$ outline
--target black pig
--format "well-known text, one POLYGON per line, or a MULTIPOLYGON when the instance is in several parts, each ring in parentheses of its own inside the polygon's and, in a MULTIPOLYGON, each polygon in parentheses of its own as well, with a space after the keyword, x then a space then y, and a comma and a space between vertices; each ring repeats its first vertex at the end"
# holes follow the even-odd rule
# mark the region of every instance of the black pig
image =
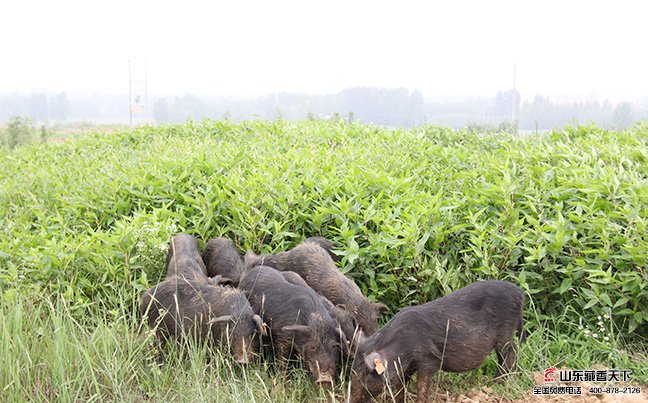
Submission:
POLYGON ((222 238, 214 238, 209 240, 206 245, 201 258, 206 266, 207 276, 217 279, 221 282, 230 282, 233 286, 237 286, 239 281, 243 266, 243 261, 240 254, 231 240, 222 238), (219 279, 217 276, 221 276, 219 279))
MULTIPOLYGON (((339 308, 331 303, 328 299, 321 295, 317 294, 320 298, 323 304, 331 316, 336 320, 345 336, 348 341, 356 341, 365 336, 358 327, 354 317, 350 313, 343 309, 339 308)), ((293 284, 311 289, 311 287, 297 273, 289 271, 281 272, 281 273, 287 281, 293 284)))
POLYGON ((328 253, 317 243, 305 241, 289 251, 271 255, 259 256, 249 251, 245 256, 245 267, 253 267, 259 265, 265 265, 281 271, 293 271, 300 275, 308 285, 339 308, 345 309, 352 315, 365 334, 372 335, 377 329, 378 314, 387 310, 384 304, 370 302, 362 293, 358 286, 338 270, 328 253))
POLYGON ((167 270, 166 277, 169 278, 176 276, 192 281, 204 283, 208 282, 207 272, 201 256, 197 239, 191 235, 185 234, 178 234, 173 237, 170 242, 167 258, 167 270))
POLYGON ((270 328, 270 334, 275 356, 287 359, 294 354, 302 359, 316 383, 326 386, 332 386, 340 365, 341 353, 348 344, 336 321, 330 315, 322 302, 322 298, 310 288, 288 282, 280 272, 270 267, 258 266, 243 272, 239 286, 246 294, 255 312, 259 313, 270 328))
POLYGON ((174 276, 149 289, 144 293, 140 307, 140 319, 146 319, 149 326, 156 329, 156 334, 161 346, 168 340, 178 341, 189 337, 199 341, 209 341, 214 345, 229 344, 231 354, 238 363, 247 363, 259 348, 259 338, 256 334, 265 332, 261 318, 254 313, 244 294, 239 290, 231 287, 215 286, 174 276))
POLYGON ((431 377, 440 369, 453 372, 468 371, 479 367, 490 352, 495 349, 500 365, 498 376, 514 369, 517 357, 517 346, 513 338, 515 331, 523 340, 523 308, 525 297, 521 289, 511 283, 503 281, 480 281, 434 301, 422 305, 405 308, 397 314, 380 330, 372 336, 360 342, 353 367, 350 402, 367 402, 370 397, 378 398, 388 383, 399 402, 404 400, 404 384, 413 374, 417 373, 417 392, 419 403, 428 401, 431 377))

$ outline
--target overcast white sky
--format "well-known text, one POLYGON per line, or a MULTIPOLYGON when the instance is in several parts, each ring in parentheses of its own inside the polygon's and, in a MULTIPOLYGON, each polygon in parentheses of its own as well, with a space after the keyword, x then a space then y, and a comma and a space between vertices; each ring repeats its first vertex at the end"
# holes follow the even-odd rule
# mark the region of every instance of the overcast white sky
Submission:
POLYGON ((128 93, 128 59, 146 60, 149 94, 261 95, 275 91, 331 94, 352 86, 403 87, 422 90, 424 97, 479 95, 493 96, 497 91, 512 88, 513 70, 517 65, 517 86, 525 99, 537 94, 557 97, 566 95, 591 96, 601 99, 631 99, 648 96, 648 1, 589 1, 571 0, 389 1, 255 1, 144 1, 6 0, 0 6, 0 93, 46 91, 128 93))

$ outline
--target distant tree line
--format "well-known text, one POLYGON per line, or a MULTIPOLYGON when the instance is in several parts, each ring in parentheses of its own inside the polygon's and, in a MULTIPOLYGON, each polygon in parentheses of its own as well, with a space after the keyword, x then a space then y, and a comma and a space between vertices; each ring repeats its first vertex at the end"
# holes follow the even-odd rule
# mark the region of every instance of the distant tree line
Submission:
POLYGON ((100 94, 95 94, 81 98, 71 98, 64 92, 56 94, 49 94, 42 92, 27 95, 19 94, 10 94, 0 95, 0 122, 6 122, 13 117, 19 116, 32 118, 35 122, 41 122, 53 121, 57 122, 74 121, 83 121, 128 122, 128 96, 100 94))
POLYGON ((0 120, 4 121, 15 116, 21 116, 30 117, 37 121, 45 121, 50 120, 65 121, 69 115, 69 102, 65 92, 54 95, 47 95, 44 93, 36 93, 26 96, 16 94, 0 96, 0 120))
POLYGON ((422 124, 424 120, 424 101, 421 92, 417 90, 410 92, 404 88, 391 89, 379 88, 350 88, 336 94, 328 95, 309 95, 290 93, 280 93, 249 100, 216 99, 212 100, 204 100, 192 95, 180 97, 158 99, 153 105, 153 114, 156 122, 162 123, 173 122, 182 122, 189 118, 199 119, 228 117, 235 119, 274 119, 279 117, 287 119, 322 118, 337 116, 388 126, 408 127, 422 124))
POLYGON ((648 105, 635 105, 625 102, 614 105, 607 101, 601 102, 597 101, 562 103, 555 103, 549 97, 537 96, 530 102, 522 102, 519 92, 510 90, 497 93, 494 98, 476 98, 452 102, 442 101, 428 101, 425 105, 425 113, 428 123, 443 125, 457 128, 478 124, 488 124, 492 125, 511 124, 522 130, 545 130, 562 127, 572 124, 586 124, 595 123, 600 126, 618 129, 623 129, 631 126, 637 121, 648 119, 648 105))
POLYGON ((236 100, 228 99, 204 100, 192 95, 172 98, 160 98, 153 104, 153 116, 157 123, 182 122, 189 118, 199 119, 203 118, 272 119, 279 117, 291 119, 342 117, 347 119, 387 126, 410 127, 427 123, 462 128, 476 124, 488 124, 498 127, 515 127, 522 130, 545 130, 562 127, 571 124, 584 124, 595 123, 600 126, 618 129, 628 128, 636 121, 648 118, 648 106, 634 106, 627 102, 613 105, 609 102, 556 103, 547 97, 537 96, 530 102, 521 102, 521 94, 516 91, 501 91, 491 98, 474 98, 455 101, 441 100, 424 100, 421 92, 417 90, 410 92, 403 88, 396 89, 374 88, 352 88, 333 95, 310 95, 281 93, 251 100, 236 100))
POLYGON ((542 130, 561 127, 571 123, 585 123, 596 122, 600 125, 620 129, 629 128, 635 121, 648 118, 646 111, 634 110, 631 104, 626 101, 615 106, 606 101, 601 103, 595 101, 564 104, 555 104, 548 97, 536 96, 533 101, 523 105, 519 123, 522 128, 531 129, 536 127, 542 130))
MULTIPOLYGON (((146 106, 146 113, 138 117, 137 122, 165 123, 207 118, 254 119, 326 119, 335 117, 386 126, 409 127, 424 124, 434 124, 458 128, 486 125, 493 127, 512 127, 523 130, 544 130, 562 127, 569 124, 584 124, 595 123, 600 126, 621 129, 629 127, 636 121, 648 118, 648 104, 640 105, 626 102, 614 105, 609 102, 592 101, 576 103, 558 103, 545 96, 537 96, 531 101, 522 102, 520 93, 513 90, 499 92, 492 97, 466 98, 457 100, 441 99, 425 99, 419 90, 410 91, 404 88, 388 88, 359 87, 347 89, 335 94, 321 95, 308 95, 292 93, 277 93, 262 97, 245 99, 208 97, 200 97, 190 94, 172 97, 152 97, 153 102, 146 106)), ((13 116, 31 117, 35 122, 62 121, 129 122, 128 96, 95 94, 84 99, 70 98, 64 93, 52 95, 35 93, 30 95, 0 95, 0 121, 6 122, 13 116)))

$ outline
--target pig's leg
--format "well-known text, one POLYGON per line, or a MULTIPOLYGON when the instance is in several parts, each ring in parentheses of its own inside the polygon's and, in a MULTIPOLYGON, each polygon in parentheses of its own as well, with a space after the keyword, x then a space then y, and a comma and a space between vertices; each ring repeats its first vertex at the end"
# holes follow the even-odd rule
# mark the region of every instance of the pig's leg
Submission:
POLYGON ((282 378, 286 377, 289 371, 289 351, 286 347, 286 342, 285 338, 276 333, 272 333, 270 330, 267 340, 270 353, 279 366, 280 371, 282 378))
POLYGON ((497 372, 497 378, 500 378, 514 370, 517 361, 518 349, 516 344, 514 340, 511 339, 500 345, 497 343, 495 347, 498 358, 499 365, 497 372))
POLYGON ((392 395, 388 393, 388 396, 393 397, 393 402, 398 403, 404 403, 405 399, 405 385, 399 381, 394 381, 396 382, 392 382, 392 388, 391 392, 396 394, 392 395))
POLYGON ((393 402, 399 403, 403 403, 405 400, 406 384, 407 380, 405 377, 403 370, 399 367, 394 374, 388 377, 391 378, 385 381, 389 383, 389 388, 385 388, 387 397, 393 399, 393 402))
POLYGON ((165 360, 165 350, 167 341, 165 337, 161 334, 159 333, 160 332, 156 333, 155 341, 154 343, 157 351, 156 356, 156 362, 159 366, 160 365, 164 364, 165 360))
POLYGON ((349 398, 348 402, 355 403, 361 403, 368 402, 372 400, 371 395, 364 384, 358 379, 353 380, 351 385, 351 389, 349 394, 349 398))
POLYGON ((419 360, 417 370, 417 402, 423 403, 425 402, 432 401, 429 396, 431 392, 431 387, 433 376, 439 369, 440 365, 440 361, 435 358, 429 359, 431 358, 424 357, 423 359, 419 360))

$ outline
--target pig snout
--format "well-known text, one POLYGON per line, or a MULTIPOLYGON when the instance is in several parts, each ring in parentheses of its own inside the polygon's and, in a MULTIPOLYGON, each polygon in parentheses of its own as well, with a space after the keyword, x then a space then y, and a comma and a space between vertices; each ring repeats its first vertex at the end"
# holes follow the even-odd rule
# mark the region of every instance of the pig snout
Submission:
POLYGON ((333 386, 333 377, 331 373, 330 372, 321 370, 319 363, 320 362, 316 362, 316 371, 317 377, 315 381, 318 385, 323 386, 321 387, 332 388, 333 386))
POLYGON ((254 352, 252 343, 251 343, 244 340, 240 342, 242 343, 236 345, 232 351, 232 355, 234 359, 238 364, 245 365, 250 363, 254 358, 254 352))
POLYGON ((316 382, 321 387, 329 389, 333 389, 333 383, 332 376, 329 374, 320 374, 317 379, 316 382))
POLYGON ((241 355, 243 356, 234 357, 236 362, 239 364, 243 365, 247 365, 249 362, 249 360, 247 356, 245 355, 241 355))
POLYGON ((333 382, 331 374, 325 373, 319 373, 317 378, 316 383, 320 384, 325 383, 332 384, 333 382))

